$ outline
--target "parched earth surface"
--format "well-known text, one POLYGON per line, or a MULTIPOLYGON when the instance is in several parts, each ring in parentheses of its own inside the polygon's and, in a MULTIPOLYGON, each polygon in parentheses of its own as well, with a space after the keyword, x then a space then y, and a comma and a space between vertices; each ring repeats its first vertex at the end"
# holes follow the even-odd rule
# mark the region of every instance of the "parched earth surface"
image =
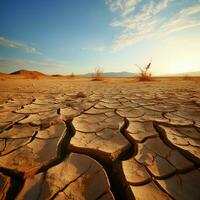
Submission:
POLYGON ((0 80, 0 199, 35 200, 51 199, 82 200, 158 200, 162 199, 191 200, 200 200, 200 194, 200 81, 163 80, 143 83, 129 80, 121 80, 96 82, 87 80, 61 80, 0 80))

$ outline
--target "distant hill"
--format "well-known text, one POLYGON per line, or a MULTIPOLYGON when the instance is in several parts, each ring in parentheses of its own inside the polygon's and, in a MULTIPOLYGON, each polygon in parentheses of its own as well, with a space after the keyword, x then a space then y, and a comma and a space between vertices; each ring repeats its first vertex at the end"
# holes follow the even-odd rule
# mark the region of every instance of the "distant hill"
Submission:
MULTIPOLYGON (((20 70, 13 72, 9 74, 5 74, 6 75, 18 75, 28 78, 40 77, 49 76, 45 74, 37 71, 31 71, 23 69, 21 70, 20 70)), ((106 77, 132 77, 137 76, 137 73, 128 72, 122 71, 124 72, 107 72, 103 73, 103 76, 106 77)), ((88 73, 86 74, 82 74, 76 75, 74 76, 85 77, 92 77, 96 75, 93 73, 88 73)), ((52 77, 67 77, 71 75, 65 76, 67 75, 56 74, 50 75, 52 77)), ((4 73, 1 73, 0 71, 0 76, 1 74, 3 75, 4 73)))
POLYGON ((193 72, 188 72, 173 74, 167 74, 164 76, 171 77, 181 77, 188 76, 195 77, 199 77, 200 75, 200 71, 197 71, 193 72))
MULTIPOLYGON (((67 76, 67 75, 56 74, 52 75, 47 75, 38 71, 31 71, 23 69, 21 70, 20 70, 13 72, 9 74, 3 73, 0 72, 0 76, 3 77, 15 77, 17 78, 18 76, 24 78, 34 78, 51 77, 55 77, 59 78, 69 77, 70 75, 67 76)), ((103 73, 103 77, 135 77, 139 74, 130 72, 123 71, 121 72, 105 72, 103 73)), ((169 74, 163 75, 169 77, 173 77, 180 76, 178 77, 189 76, 200 76, 200 71, 194 71, 196 72, 191 72, 175 74, 169 74)), ((93 73, 88 73, 86 74, 82 74, 76 75, 75 73, 75 76, 84 77, 93 77, 96 75, 93 73)))
POLYGON ((23 77, 24 78, 39 78, 47 76, 46 74, 36 71, 32 71, 21 69, 23 70, 20 70, 10 73, 10 75, 18 75, 23 77))
POLYGON ((183 76, 200 76, 200 71, 196 71, 194 72, 190 72, 178 74, 178 75, 183 76))
POLYGON ((54 74, 50 76, 54 77, 64 77, 64 75, 56 74, 54 74))
POLYGON ((24 75, 33 74, 42 75, 46 75, 42 73, 37 71, 32 71, 21 69, 23 70, 20 70, 10 73, 12 75, 24 75))
MULTIPOLYGON (((133 77, 137 75, 137 73, 127 72, 107 72, 103 73, 103 76, 106 77, 133 77)), ((86 74, 82 74, 78 76, 85 77, 92 77, 96 75, 93 73, 88 73, 86 74)))

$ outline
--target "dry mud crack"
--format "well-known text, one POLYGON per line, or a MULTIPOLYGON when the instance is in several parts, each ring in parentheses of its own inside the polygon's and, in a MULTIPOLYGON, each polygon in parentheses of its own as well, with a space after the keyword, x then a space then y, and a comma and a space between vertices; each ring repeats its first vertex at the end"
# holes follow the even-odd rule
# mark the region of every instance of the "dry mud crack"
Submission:
POLYGON ((41 80, 1 80, 0 99, 0 199, 62 199, 85 200, 138 200, 172 199, 183 200, 200 200, 200 194, 200 90, 193 81, 181 81, 177 83, 169 82, 137 83, 133 82, 103 82, 99 83, 87 81, 41 80))

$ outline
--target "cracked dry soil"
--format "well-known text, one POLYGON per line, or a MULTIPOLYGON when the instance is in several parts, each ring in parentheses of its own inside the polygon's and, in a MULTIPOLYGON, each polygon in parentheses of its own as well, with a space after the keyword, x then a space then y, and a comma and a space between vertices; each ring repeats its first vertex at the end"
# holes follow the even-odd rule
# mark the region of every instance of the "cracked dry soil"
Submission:
POLYGON ((46 80, 0 80, 0 199, 35 200, 51 199, 82 200, 158 200, 163 199, 190 200, 200 200, 200 92, 199 81, 164 80, 147 83, 118 80, 98 82, 82 80, 77 81, 48 79, 46 80))

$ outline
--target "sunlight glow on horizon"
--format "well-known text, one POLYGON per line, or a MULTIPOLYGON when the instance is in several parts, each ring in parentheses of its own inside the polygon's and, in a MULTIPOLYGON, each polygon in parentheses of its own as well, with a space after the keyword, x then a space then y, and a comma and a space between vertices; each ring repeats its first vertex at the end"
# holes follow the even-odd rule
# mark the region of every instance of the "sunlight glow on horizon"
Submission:
POLYGON ((192 72, 196 71, 200 71, 200 58, 199 53, 200 53, 199 49, 200 39, 199 37, 195 37, 191 38, 187 37, 181 38, 171 37, 163 42, 159 47, 154 50, 153 55, 152 57, 156 59, 152 66, 156 66, 155 67, 152 72, 156 75, 174 74, 192 72))

